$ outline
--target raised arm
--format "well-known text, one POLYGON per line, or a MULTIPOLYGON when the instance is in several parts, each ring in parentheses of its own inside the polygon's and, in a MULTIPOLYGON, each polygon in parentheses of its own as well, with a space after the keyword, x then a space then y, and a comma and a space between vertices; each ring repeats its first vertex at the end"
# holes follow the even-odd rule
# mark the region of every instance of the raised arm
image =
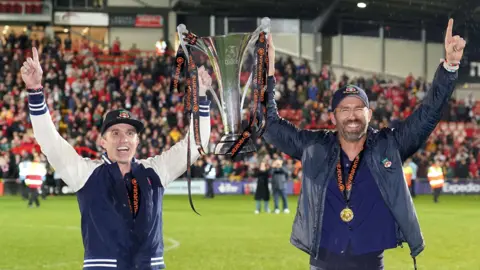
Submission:
POLYGON ((268 38, 269 42, 268 56, 269 58, 269 74, 267 82, 267 89, 266 93, 267 103, 267 111, 266 128, 263 136, 266 142, 271 144, 277 148, 282 152, 296 159, 301 159, 304 147, 315 139, 320 137, 324 131, 300 130, 291 123, 278 115, 278 111, 274 96, 275 96, 275 80, 274 76, 275 70, 275 51, 270 33, 268 38))
POLYGON ((447 29, 445 41, 446 57, 446 61, 438 66, 431 88, 426 95, 421 104, 399 127, 393 130, 394 137, 398 145, 402 161, 406 160, 410 156, 414 154, 428 138, 439 122, 443 111, 447 105, 450 98, 455 88, 455 83, 458 76, 458 65, 462 57, 465 45, 465 41, 459 36, 452 37, 453 19, 450 19, 447 29))
MULTIPOLYGON (((185 172, 187 168, 187 156, 188 138, 185 137, 168 150, 159 155, 140 161, 144 166, 153 168, 160 178, 163 187, 167 187, 169 183, 175 180, 185 172)), ((210 101, 205 98, 207 97, 200 97, 199 103, 200 107, 200 128, 201 142, 204 149, 206 149, 208 145, 210 137, 211 127, 209 111, 210 109, 210 101)), ((192 164, 201 156, 197 149, 194 137, 193 129, 193 125, 190 125, 189 130, 190 130, 191 164, 192 164)))
MULTIPOLYGON (((187 159, 188 137, 184 137, 180 142, 176 143, 173 147, 159 155, 140 161, 144 166, 153 168, 160 178, 163 187, 167 187, 169 183, 175 180, 185 172, 187 168, 187 159)), ((205 68, 203 66, 198 69, 199 85, 199 97, 200 129, 201 143, 204 149, 206 149, 209 143, 211 130, 210 115, 210 102, 206 96, 206 92, 211 86, 212 80, 205 68)), ((197 148, 194 137, 193 125, 190 123, 189 132, 190 136, 191 160, 192 165, 201 156, 197 148)))
POLYGON ((34 136, 41 149, 42 153, 47 157, 48 161, 59 174, 64 182, 73 190, 77 191, 82 188, 94 168, 100 164, 89 159, 82 158, 66 140, 62 138, 56 129, 51 118, 45 99, 45 97, 41 83, 43 73, 39 61, 37 49, 33 47, 33 59, 29 58, 25 61, 21 70, 22 78, 27 87, 30 119, 32 124, 34 136))

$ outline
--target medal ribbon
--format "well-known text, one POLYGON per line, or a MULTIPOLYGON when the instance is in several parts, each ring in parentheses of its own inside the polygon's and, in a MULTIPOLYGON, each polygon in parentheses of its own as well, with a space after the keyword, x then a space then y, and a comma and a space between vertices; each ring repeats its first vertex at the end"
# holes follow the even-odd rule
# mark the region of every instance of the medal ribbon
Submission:
POLYGON ((348 208, 353 184, 353 182, 361 157, 363 150, 354 160, 350 169, 348 176, 348 178, 344 182, 342 173, 343 171, 342 167, 341 160, 338 162, 336 167, 337 173, 337 182, 340 192, 342 192, 345 201, 347 205, 348 208))
POLYGON ((136 179, 134 178, 131 180, 132 184, 132 197, 134 198, 130 198, 130 194, 127 192, 128 199, 130 208, 130 210, 132 213, 134 218, 135 218, 138 212, 139 208, 139 192, 138 183, 136 179))

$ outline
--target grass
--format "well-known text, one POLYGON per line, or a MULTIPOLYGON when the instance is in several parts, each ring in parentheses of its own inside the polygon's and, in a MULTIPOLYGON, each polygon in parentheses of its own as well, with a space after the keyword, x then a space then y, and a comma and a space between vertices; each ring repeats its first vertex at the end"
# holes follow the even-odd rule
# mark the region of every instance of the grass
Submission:
MULTIPOLYGON (((168 250, 164 257, 168 269, 177 270, 197 269, 212 270, 230 269, 235 270, 275 270, 279 269, 300 270, 308 269, 308 256, 291 245, 289 240, 294 214, 267 214, 253 215, 254 202, 251 196, 218 196, 212 200, 195 197, 195 204, 202 216, 196 215, 190 210, 186 196, 166 196, 164 204, 164 228, 166 239, 165 245, 168 250)), ((83 261, 83 249, 79 227, 80 219, 76 197, 50 197, 45 201, 41 201, 41 207, 29 209, 19 197, 0 197, 0 270, 36 270, 40 269, 63 270, 80 269, 83 261)), ((480 269, 480 254, 477 247, 480 241, 479 231, 480 223, 480 196, 442 196, 440 204, 433 204, 430 196, 423 196, 414 199, 427 246, 425 251, 417 258, 418 269, 453 270, 457 269, 468 270, 480 269)), ((387 251, 385 261, 387 270, 399 270, 414 269, 407 247, 387 251)), ((290 209, 295 210, 297 197, 290 197, 290 209)))

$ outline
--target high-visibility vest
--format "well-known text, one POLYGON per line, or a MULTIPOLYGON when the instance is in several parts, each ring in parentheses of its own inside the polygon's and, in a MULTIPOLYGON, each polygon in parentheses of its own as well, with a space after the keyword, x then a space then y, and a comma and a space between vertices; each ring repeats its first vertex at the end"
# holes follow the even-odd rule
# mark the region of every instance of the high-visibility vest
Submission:
POLYGON ((444 175, 443 170, 441 167, 434 165, 433 165, 429 167, 427 176, 430 184, 431 188, 439 188, 443 187, 444 183, 444 175))
POLYGON ((19 165, 19 176, 24 179, 26 185, 30 188, 40 188, 42 185, 44 180, 47 173, 46 165, 44 163, 38 162, 33 162, 27 161, 25 162, 21 162, 19 165))
POLYGON ((408 186, 410 187, 411 185, 412 180, 413 170, 410 165, 407 165, 403 167, 403 170, 405 178, 406 181, 408 186))

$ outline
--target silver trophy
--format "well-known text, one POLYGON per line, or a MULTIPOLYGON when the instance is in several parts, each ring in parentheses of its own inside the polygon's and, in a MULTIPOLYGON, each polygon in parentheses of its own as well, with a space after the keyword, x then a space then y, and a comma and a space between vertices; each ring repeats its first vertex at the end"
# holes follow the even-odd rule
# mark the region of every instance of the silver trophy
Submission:
MULTIPOLYGON (((180 24, 177 28, 180 44, 188 59, 187 45, 193 47, 194 49, 203 53, 207 56, 214 70, 217 80, 218 86, 218 90, 209 89, 220 111, 221 117, 224 127, 224 133, 221 139, 216 145, 214 153, 217 155, 225 155, 229 154, 229 150, 240 137, 243 130, 241 125, 242 119, 242 112, 246 94, 252 81, 252 71, 254 63, 246 67, 250 75, 246 85, 241 90, 240 81, 240 75, 246 56, 254 54, 255 46, 261 32, 265 32, 266 34, 270 33, 270 18, 263 18, 259 27, 252 33, 238 33, 219 36, 203 37, 197 37, 196 43, 193 45, 184 40, 184 35, 189 32, 184 24, 180 24)), ((253 152, 256 150, 252 140, 248 140, 243 147, 238 153, 244 153, 253 152)))

